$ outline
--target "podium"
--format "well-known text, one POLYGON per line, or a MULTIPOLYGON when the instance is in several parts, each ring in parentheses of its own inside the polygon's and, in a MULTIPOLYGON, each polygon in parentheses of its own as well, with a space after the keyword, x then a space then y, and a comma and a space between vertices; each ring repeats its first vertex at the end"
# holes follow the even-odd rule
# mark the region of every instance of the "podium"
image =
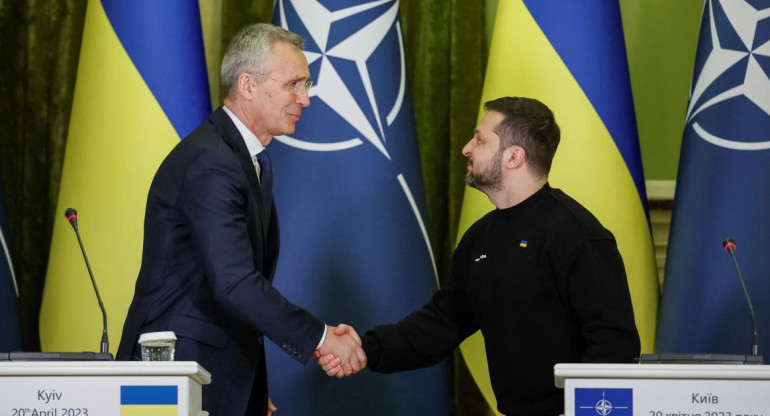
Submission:
POLYGON ((556 387, 564 388, 565 400, 565 416, 711 416, 770 416, 770 366, 766 365, 675 364, 557 364, 554 369, 556 387))
POLYGON ((0 416, 127 416, 131 415, 158 416, 162 415, 199 416, 207 414, 201 411, 201 387, 211 382, 211 375, 195 362, 143 362, 139 361, 123 362, 108 361, 104 362, 59 362, 55 361, 37 362, 16 361, 12 362, 0 362, 0 416))

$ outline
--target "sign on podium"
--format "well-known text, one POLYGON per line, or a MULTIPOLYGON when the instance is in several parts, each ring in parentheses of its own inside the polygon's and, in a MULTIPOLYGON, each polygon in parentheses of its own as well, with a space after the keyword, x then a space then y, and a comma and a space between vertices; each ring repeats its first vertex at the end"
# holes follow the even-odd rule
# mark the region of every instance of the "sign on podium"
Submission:
POLYGON ((131 416, 135 415, 150 416, 199 416, 208 414, 201 409, 201 387, 211 382, 211 375, 195 362, 117 362, 113 361, 91 362, 60 362, 56 361, 34 362, 15 361, 11 362, 0 362, 0 416, 131 416))
POLYGON ((762 365, 676 364, 557 364, 554 369, 556 387, 564 388, 565 398, 565 416, 747 416, 770 416, 770 366, 762 365))

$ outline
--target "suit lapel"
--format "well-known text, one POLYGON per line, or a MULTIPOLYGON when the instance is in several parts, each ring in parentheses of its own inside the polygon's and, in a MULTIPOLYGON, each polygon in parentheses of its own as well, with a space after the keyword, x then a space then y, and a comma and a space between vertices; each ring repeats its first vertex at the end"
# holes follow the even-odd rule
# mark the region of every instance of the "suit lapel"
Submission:
POLYGON ((255 209, 257 209, 261 224, 261 237, 263 241, 263 248, 266 244, 267 240, 268 225, 270 220, 270 212, 260 208, 264 205, 262 201, 262 194, 253 160, 240 133, 230 118, 224 110, 220 107, 210 115, 210 120, 221 129, 225 141, 233 150, 246 176, 249 183, 252 195, 255 201, 255 209))

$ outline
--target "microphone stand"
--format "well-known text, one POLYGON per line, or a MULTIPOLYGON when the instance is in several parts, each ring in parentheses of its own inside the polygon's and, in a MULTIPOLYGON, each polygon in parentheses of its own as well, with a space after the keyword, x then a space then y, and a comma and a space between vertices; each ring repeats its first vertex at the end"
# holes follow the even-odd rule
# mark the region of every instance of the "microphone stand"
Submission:
POLYGON ((89 262, 87 256, 77 225, 76 218, 70 221, 74 229, 85 261, 92 285, 94 289, 102 315, 103 321, 103 332, 100 347, 100 352, 104 354, 109 352, 109 346, 107 326, 107 319, 106 310, 104 306, 89 262))
POLYGON ((748 306, 752 321, 753 328, 752 349, 752 355, 757 356, 759 355, 759 346, 758 329, 755 312, 744 279, 740 270, 735 251, 737 247, 734 240, 732 238, 728 238, 723 242, 723 246, 730 255, 736 270, 738 278, 741 284, 748 306))

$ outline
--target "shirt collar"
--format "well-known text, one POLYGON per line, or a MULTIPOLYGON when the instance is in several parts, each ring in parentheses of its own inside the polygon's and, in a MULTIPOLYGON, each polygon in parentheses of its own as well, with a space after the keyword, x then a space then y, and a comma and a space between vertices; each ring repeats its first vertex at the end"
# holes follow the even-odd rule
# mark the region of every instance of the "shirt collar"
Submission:
POLYGON ((249 152, 250 156, 254 156, 264 150, 264 147, 257 137, 227 106, 223 106, 223 108, 226 113, 232 120, 242 137, 249 152))

